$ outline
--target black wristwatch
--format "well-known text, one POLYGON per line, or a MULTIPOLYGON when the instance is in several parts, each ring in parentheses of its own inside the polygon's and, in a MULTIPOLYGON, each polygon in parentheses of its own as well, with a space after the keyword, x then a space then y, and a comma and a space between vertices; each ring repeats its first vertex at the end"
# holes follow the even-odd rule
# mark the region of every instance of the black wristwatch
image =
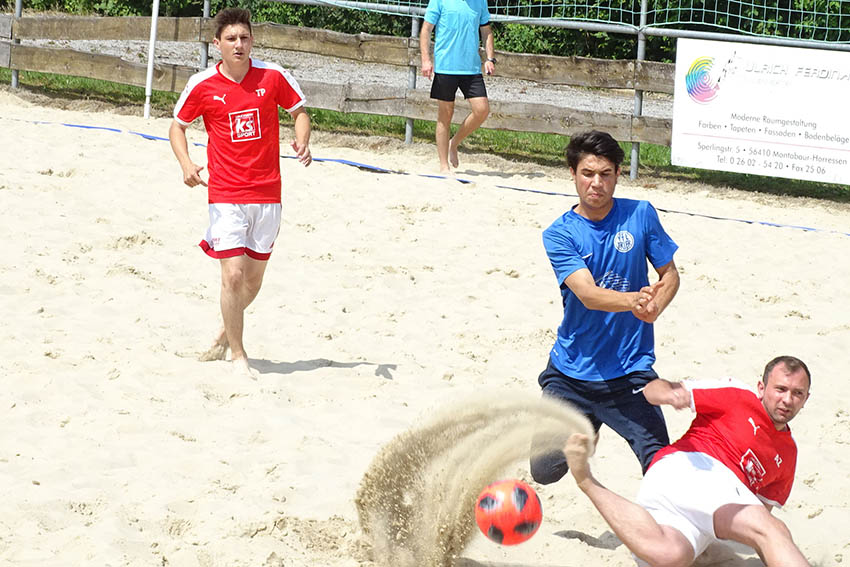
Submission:
POLYGON ((486 60, 491 63, 496 64, 497 62, 498 61, 494 58, 487 58, 486 60))

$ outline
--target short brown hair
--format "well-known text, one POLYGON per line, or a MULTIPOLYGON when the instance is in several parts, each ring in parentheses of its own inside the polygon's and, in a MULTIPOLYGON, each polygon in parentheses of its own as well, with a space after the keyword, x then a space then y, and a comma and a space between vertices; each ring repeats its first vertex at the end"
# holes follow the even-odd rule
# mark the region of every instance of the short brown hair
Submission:
POLYGON ((783 364, 789 373, 794 373, 801 369, 805 372, 809 380, 809 387, 811 387, 811 374, 806 364, 801 360, 795 357, 785 355, 783 356, 779 356, 771 360, 765 367, 763 375, 763 381, 765 385, 767 385, 768 377, 772 370, 779 364, 783 364))
POLYGON ((587 155, 601 156, 609 160, 618 170, 625 156, 624 152, 617 142, 609 133, 595 130, 591 130, 572 136, 566 150, 566 156, 569 168, 577 170, 579 162, 587 155))
POLYGON ((227 8, 218 12, 213 20, 215 25, 215 39, 221 39, 221 35, 224 29, 231 25, 242 24, 246 26, 252 35, 251 14, 249 10, 240 8, 227 8))

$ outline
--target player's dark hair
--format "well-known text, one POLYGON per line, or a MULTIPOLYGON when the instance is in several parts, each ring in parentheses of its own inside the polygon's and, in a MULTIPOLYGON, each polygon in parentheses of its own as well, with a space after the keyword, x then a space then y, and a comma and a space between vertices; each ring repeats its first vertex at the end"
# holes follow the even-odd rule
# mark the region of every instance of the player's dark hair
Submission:
POLYGON ((765 367, 763 375, 763 381, 765 385, 767 385, 768 377, 772 370, 779 364, 783 364, 789 373, 794 373, 801 369, 805 372, 809 380, 809 387, 811 387, 811 374, 806 364, 801 360, 795 357, 786 355, 784 356, 779 356, 771 360, 765 367))
POLYGON ((566 156, 569 167, 576 171, 579 163, 585 155, 592 155, 604 157, 613 163, 618 170, 624 158, 624 152, 617 142, 609 133, 593 130, 575 135, 571 138, 566 150, 566 156))
POLYGON ((242 24, 246 26, 252 35, 251 14, 249 10, 241 8, 225 8, 217 13, 213 21, 215 26, 215 39, 221 39, 221 35, 224 29, 231 25, 242 24))

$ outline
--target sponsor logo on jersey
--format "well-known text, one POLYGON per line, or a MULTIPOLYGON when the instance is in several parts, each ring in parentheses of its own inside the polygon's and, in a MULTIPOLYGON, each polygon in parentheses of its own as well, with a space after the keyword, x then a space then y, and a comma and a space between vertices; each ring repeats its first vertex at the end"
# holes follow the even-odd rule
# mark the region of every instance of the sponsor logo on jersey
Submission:
POLYGON ((260 88, 255 90, 258 97, 262 97, 265 95, 266 91, 266 89, 264 88, 260 88))
POLYGON ((753 428, 754 437, 757 433, 757 431, 761 426, 755 424, 754 419, 751 417, 747 419, 753 428))
POLYGON ((230 122, 231 140, 234 142, 240 142, 254 140, 261 138, 259 109, 251 109, 229 114, 230 122))
POLYGON ((622 253, 629 252, 633 248, 634 244, 634 237, 630 232, 626 231, 619 231, 614 237, 614 246, 616 250, 622 253))
POLYGON ((213 95, 213 100, 215 100, 219 101, 223 104, 226 104, 225 97, 226 97, 226 93, 220 96, 216 95, 213 95))
POLYGON ((748 449, 742 456, 740 461, 740 465, 748 480, 750 487, 757 490, 763 482, 766 472, 763 466, 755 454, 752 449, 748 449))

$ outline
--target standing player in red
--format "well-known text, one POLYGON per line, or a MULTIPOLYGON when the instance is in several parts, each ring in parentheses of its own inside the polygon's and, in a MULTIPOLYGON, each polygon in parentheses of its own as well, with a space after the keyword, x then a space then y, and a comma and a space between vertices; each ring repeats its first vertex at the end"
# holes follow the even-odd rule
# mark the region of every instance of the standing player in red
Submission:
POLYGON ((304 96, 294 78, 280 66, 250 58, 253 38, 249 11, 231 7, 216 14, 214 44, 221 51, 221 60, 218 64, 191 77, 175 107, 173 121, 169 131, 171 146, 182 169, 184 183, 191 187, 199 185, 208 186, 210 226, 200 246, 210 256, 221 261, 221 306, 223 326, 210 349, 200 356, 200 360, 222 360, 229 346, 234 369, 253 377, 242 341, 245 309, 257 295, 281 223, 281 189, 278 106, 284 108, 294 119, 295 141, 291 144, 300 162, 306 167, 313 161, 309 149, 310 119, 304 108, 304 96), (207 153, 209 180, 208 185, 199 174, 203 168, 190 159, 185 131, 189 123, 202 116, 209 138, 207 153))
POLYGON ((678 409, 691 407, 697 414, 689 429, 680 440, 657 452, 641 484, 636 504, 605 488, 592 476, 589 465, 590 439, 577 433, 570 437, 565 450, 570 469, 579 487, 590 499, 616 534, 638 559, 639 565, 688 567, 715 539, 733 540, 753 547, 768 567, 799 567, 810 565, 795 544, 786 525, 770 513, 771 507, 784 505, 792 487, 798 450, 788 425, 808 399, 811 381, 808 367, 796 357, 782 356, 768 362, 756 393, 733 381, 678 383, 657 379, 647 385, 643 395, 654 405, 668 404, 678 409))

